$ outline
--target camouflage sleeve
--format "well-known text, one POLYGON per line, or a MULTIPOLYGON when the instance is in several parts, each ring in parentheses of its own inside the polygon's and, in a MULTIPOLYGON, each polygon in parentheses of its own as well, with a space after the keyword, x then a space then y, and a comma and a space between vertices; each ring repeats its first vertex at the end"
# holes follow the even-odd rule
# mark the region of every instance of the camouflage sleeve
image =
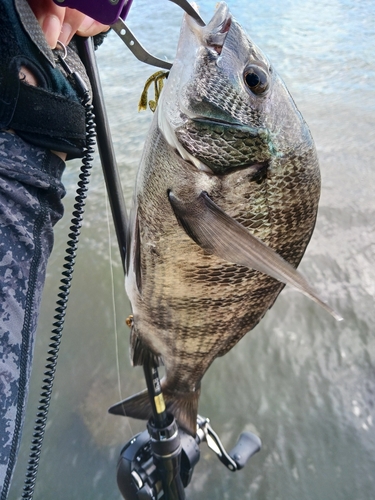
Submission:
POLYGON ((25 411, 38 313, 45 276, 46 266, 53 244, 53 225, 62 217, 63 211, 61 200, 65 193, 60 179, 65 165, 63 161, 49 151, 28 144, 16 135, 0 131, 0 404, 0 500, 6 499, 18 451, 25 411))

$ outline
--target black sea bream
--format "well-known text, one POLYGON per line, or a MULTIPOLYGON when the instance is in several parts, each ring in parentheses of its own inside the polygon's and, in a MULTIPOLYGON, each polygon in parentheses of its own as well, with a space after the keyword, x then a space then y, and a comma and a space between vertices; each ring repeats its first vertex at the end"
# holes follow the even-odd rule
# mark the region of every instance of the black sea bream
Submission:
MULTIPOLYGON (((146 143, 138 173, 131 222, 126 288, 132 307, 131 356, 135 365, 143 363, 150 355, 166 367, 162 385, 167 407, 176 417, 180 425, 194 435, 201 379, 216 357, 224 355, 250 330, 258 323, 277 297, 286 282, 321 303, 314 291, 294 268, 299 264, 314 229, 320 192, 320 176, 316 151, 308 127, 279 76, 264 54, 255 46, 229 12, 227 5, 221 2, 209 24, 203 28, 185 14, 175 61, 161 95, 146 143)), ((138 418, 148 418, 151 414, 147 393, 141 393, 113 407, 111 411, 138 418)))

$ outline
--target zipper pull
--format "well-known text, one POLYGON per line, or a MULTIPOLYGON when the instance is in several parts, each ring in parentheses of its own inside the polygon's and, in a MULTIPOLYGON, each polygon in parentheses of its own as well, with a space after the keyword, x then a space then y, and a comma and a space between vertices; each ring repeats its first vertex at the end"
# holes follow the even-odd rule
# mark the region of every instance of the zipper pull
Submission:
POLYGON ((64 54, 57 54, 57 57, 61 65, 64 69, 67 74, 68 79, 72 80, 72 82, 79 96, 82 98, 86 97, 88 95, 89 91, 83 79, 78 72, 72 70, 66 61, 67 53, 67 48, 62 42, 58 41, 57 44, 62 50, 64 54))

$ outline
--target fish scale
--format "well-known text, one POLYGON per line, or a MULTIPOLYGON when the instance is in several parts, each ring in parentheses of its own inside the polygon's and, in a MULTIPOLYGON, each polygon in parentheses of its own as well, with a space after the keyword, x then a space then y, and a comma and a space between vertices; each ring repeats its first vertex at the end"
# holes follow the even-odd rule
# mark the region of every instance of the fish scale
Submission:
MULTIPOLYGON (((222 2, 207 27, 198 26, 193 19, 185 15, 175 61, 161 96, 146 142, 137 177, 131 223, 126 289, 132 305, 131 356, 135 365, 152 359, 165 365, 162 387, 168 410, 172 412, 180 425, 194 436, 201 380, 214 359, 225 354, 262 319, 286 283, 293 285, 335 315, 295 268, 301 260, 314 228, 320 192, 320 174, 314 143, 306 124, 281 80, 266 58, 247 36, 222 2), (264 84, 260 90, 247 88, 246 75, 250 66, 264 84)), ((150 418, 151 410, 147 393, 143 392, 113 406, 111 412, 139 418, 150 418)))

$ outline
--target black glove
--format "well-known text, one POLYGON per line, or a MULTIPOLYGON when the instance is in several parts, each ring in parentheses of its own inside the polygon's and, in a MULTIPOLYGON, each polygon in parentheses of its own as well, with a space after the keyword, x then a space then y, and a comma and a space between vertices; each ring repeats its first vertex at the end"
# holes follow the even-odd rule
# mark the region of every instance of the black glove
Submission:
MULTIPOLYGON (((12 129, 23 139, 37 146, 67 153, 69 158, 82 157, 85 144, 85 112, 74 89, 57 64, 52 50, 48 47, 43 33, 33 13, 26 0, 0 0, 0 129, 12 129), (31 86, 19 78, 21 67, 26 67, 36 78, 39 86, 31 86)), ((82 64, 74 50, 69 46, 67 60, 70 67, 78 70, 81 76, 85 78, 85 72, 82 64)))

